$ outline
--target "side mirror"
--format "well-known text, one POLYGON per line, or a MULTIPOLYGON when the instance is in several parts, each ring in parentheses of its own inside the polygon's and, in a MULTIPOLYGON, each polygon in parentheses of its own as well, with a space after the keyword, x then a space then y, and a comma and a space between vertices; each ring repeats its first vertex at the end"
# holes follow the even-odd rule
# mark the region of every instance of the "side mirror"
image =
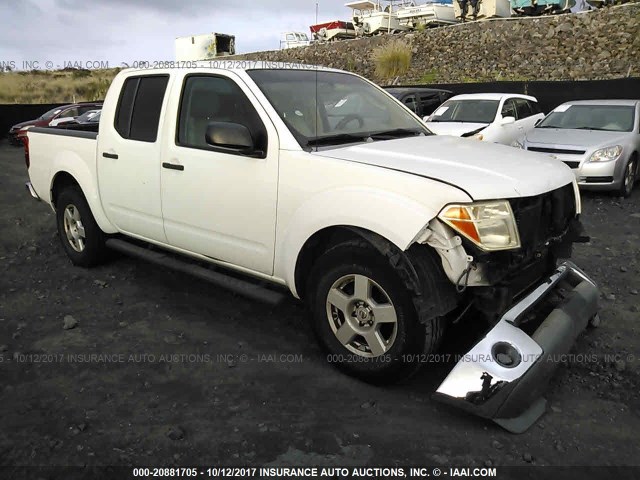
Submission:
POLYGON ((207 127, 205 138, 207 144, 232 153, 238 153, 248 155, 255 153, 255 147, 253 139, 249 129, 245 126, 240 124, 228 122, 210 122, 207 127))
POLYGON ((503 126, 515 123, 515 117, 511 116, 503 117, 500 123, 503 126))

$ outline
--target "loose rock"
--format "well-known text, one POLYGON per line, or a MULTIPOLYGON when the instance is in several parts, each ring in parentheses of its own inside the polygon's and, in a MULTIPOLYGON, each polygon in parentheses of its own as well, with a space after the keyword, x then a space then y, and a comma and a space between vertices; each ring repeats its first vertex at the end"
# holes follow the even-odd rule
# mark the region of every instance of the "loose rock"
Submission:
POLYGON ((72 329, 78 326, 78 322, 74 317, 70 315, 66 315, 63 320, 63 329, 67 330, 72 329))
POLYGON ((180 440, 184 439, 185 434, 184 430, 181 427, 177 426, 176 427, 172 427, 167 431, 166 436, 170 439, 174 441, 180 440))

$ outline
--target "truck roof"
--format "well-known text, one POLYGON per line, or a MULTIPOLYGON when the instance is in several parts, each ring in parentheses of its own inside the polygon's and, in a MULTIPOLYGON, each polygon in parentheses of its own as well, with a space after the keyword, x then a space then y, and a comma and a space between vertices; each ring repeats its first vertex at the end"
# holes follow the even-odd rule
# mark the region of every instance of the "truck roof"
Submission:
POLYGON ((187 61, 166 61, 167 68, 147 67, 127 68, 122 70, 123 73, 153 72, 180 71, 191 72, 210 69, 215 70, 245 71, 252 70, 315 70, 345 73, 351 73, 342 70, 316 65, 286 62, 280 62, 264 60, 242 60, 229 57, 219 57, 209 60, 187 61), (178 65, 186 64, 189 66, 182 68, 171 68, 172 64, 178 65))

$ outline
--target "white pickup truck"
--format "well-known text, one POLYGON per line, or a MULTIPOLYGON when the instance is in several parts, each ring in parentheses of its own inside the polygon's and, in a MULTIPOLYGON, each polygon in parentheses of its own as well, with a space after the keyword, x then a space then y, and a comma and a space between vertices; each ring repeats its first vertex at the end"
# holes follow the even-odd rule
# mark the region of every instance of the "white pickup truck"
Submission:
POLYGON ((280 285, 309 304, 309 319, 321 344, 341 370, 371 382, 387 382, 406 378, 437 349, 449 324, 468 314, 486 326, 486 333, 458 363, 437 390, 436 397, 496 421, 510 431, 523 431, 545 411, 541 392, 554 370, 553 355, 568 352, 580 332, 596 317, 598 291, 593 281, 568 260, 573 242, 585 240, 580 231, 580 196, 570 168, 540 154, 458 138, 432 135, 419 118, 388 94, 362 77, 341 71, 293 65, 253 65, 246 69, 209 68, 121 71, 106 95, 98 132, 45 128, 30 129, 25 151, 30 180, 28 191, 53 207, 63 247, 74 264, 88 267, 106 260, 108 248, 125 252, 223 284, 223 271, 234 270, 262 280, 252 283, 231 274, 228 286, 268 299, 274 291, 257 283, 280 285))

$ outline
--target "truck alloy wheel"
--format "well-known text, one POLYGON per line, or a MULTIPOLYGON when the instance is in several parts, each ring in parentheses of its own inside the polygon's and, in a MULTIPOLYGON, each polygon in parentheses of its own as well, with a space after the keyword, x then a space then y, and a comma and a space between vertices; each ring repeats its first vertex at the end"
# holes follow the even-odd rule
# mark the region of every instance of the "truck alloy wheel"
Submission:
POLYGON ((418 356, 437 350, 444 323, 440 321, 427 322, 429 326, 419 322, 412 295, 396 269, 391 265, 386 257, 365 242, 353 240, 332 247, 317 260, 307 281, 307 298, 312 315, 312 325, 320 344, 327 354, 327 360, 333 365, 351 375, 372 383, 395 383, 408 378, 419 370, 420 362, 415 360, 418 356))
POLYGON ((337 280, 328 292, 326 305, 329 324, 338 341, 351 352, 364 357, 376 357, 385 353, 392 347, 396 337, 398 328, 396 311, 388 295, 381 286, 371 279, 364 275, 346 275, 337 280))
POLYGON ((85 231, 78 208, 72 204, 68 204, 65 209, 63 216, 64 228, 67 240, 72 248, 77 252, 82 252, 85 248, 85 231))
POLYGON ((65 251, 73 264, 86 267, 94 266, 103 262, 110 256, 105 244, 105 235, 97 224, 82 192, 78 187, 68 187, 61 191, 56 200, 56 217, 59 236, 65 251))

